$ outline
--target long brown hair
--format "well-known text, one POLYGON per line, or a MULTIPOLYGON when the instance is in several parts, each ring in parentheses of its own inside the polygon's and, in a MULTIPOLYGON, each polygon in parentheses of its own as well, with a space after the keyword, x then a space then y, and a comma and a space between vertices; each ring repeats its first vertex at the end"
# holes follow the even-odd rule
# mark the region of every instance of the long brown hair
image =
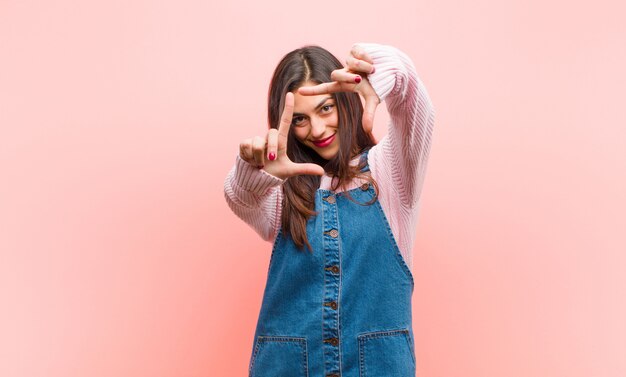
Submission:
MULTIPOLYGON (((349 162, 356 155, 376 144, 372 134, 366 134, 362 127, 363 107, 358 93, 350 92, 331 93, 335 101, 338 113, 338 127, 340 146, 337 155, 329 160, 325 160, 312 149, 298 141, 293 132, 288 133, 287 154, 292 161, 301 163, 310 162, 322 166, 327 173, 334 177, 332 191, 341 186, 345 190, 349 182, 356 177, 366 178, 378 190, 376 183, 371 177, 360 172, 363 165, 350 166, 349 162)), ((284 99, 287 92, 293 92, 306 82, 322 83, 332 81, 330 77, 332 70, 344 68, 339 60, 328 51, 318 46, 306 46, 290 52, 281 60, 275 70, 270 84, 268 96, 268 126, 277 129, 284 104, 284 99)), ((283 233, 291 236, 295 244, 301 249, 305 245, 312 251, 306 232, 306 225, 309 217, 315 215, 315 193, 320 184, 320 176, 310 175, 291 176, 283 183, 283 205, 281 223, 283 233)), ((375 199, 366 204, 372 203, 375 199)))

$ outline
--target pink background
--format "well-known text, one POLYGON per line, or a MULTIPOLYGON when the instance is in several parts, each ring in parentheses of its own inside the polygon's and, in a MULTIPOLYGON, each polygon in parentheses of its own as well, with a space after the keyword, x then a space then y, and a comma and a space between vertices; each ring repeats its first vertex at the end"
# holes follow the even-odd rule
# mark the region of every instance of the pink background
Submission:
MULTIPOLYGON (((415 253, 414 325, 418 375, 450 377, 585 376, 617 377, 626 375, 626 245, 623 216, 626 211, 626 118, 624 114, 626 10, 621 1, 476 0, 472 1, 247 2, 172 0, 48 1, 0 0, 0 377, 151 376, 245 376, 272 247, 229 211, 223 198, 222 181, 233 163, 241 139, 265 132, 266 90, 274 66, 285 53, 306 43, 321 44, 343 60, 353 42, 368 41, 394 45, 411 55, 437 109, 434 139, 424 190, 415 253)), ((385 134, 385 110, 379 109, 375 135, 385 134)))

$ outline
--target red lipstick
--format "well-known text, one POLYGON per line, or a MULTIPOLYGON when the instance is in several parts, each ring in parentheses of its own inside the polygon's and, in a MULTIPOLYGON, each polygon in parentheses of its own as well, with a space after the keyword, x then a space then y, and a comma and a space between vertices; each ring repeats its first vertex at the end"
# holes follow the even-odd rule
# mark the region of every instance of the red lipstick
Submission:
POLYGON ((329 137, 321 140, 316 141, 312 141, 314 145, 321 148, 321 147, 325 147, 331 144, 333 141, 336 135, 336 133, 329 137))

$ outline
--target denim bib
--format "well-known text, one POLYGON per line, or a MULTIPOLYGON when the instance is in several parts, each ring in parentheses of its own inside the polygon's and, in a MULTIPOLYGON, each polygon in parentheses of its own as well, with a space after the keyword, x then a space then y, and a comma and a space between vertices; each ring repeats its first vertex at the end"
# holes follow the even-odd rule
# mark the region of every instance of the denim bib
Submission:
MULTIPOLYGON (((249 366, 249 377, 414 377, 416 368, 412 324, 411 300, 414 286, 413 277, 399 250, 386 217, 378 200, 370 205, 363 205, 374 197, 374 188, 367 183, 360 187, 341 193, 320 189, 316 190, 315 205, 316 215, 310 217, 307 226, 307 235, 313 251, 298 250, 293 241, 280 230, 275 240, 269 264, 267 280, 255 334, 249 366), (348 191, 356 203, 345 195, 348 191)), ((367 150, 360 158, 367 160, 367 150)), ((361 171, 369 171, 366 165, 361 171)))

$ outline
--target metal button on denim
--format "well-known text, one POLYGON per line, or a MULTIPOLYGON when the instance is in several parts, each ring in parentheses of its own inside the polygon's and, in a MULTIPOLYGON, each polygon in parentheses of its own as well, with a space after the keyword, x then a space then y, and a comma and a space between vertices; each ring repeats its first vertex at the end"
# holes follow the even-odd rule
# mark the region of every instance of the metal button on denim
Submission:
POLYGON ((334 238, 337 238, 338 234, 338 231, 335 229, 333 229, 331 230, 323 233, 330 236, 334 238))
POLYGON ((336 199, 335 196, 331 195, 329 196, 324 198, 325 201, 331 204, 335 204, 336 203, 336 199))
POLYGON ((334 273, 338 273, 339 271, 339 267, 337 266, 329 266, 331 267, 326 267, 325 269, 330 271, 334 273))
POLYGON ((324 303, 324 306, 328 306, 335 310, 337 309, 337 303, 334 301, 330 301, 332 302, 328 302, 324 303))
POLYGON ((340 377, 340 375, 338 374, 330 374, 326 375, 326 377, 340 377))
POLYGON ((337 346, 339 344, 339 340, 336 338, 328 338, 330 339, 325 339, 324 342, 327 343, 332 344, 330 345, 337 346))
POLYGON ((364 191, 368 190, 369 186, 369 183, 363 183, 365 184, 361 185, 361 189, 364 191))

